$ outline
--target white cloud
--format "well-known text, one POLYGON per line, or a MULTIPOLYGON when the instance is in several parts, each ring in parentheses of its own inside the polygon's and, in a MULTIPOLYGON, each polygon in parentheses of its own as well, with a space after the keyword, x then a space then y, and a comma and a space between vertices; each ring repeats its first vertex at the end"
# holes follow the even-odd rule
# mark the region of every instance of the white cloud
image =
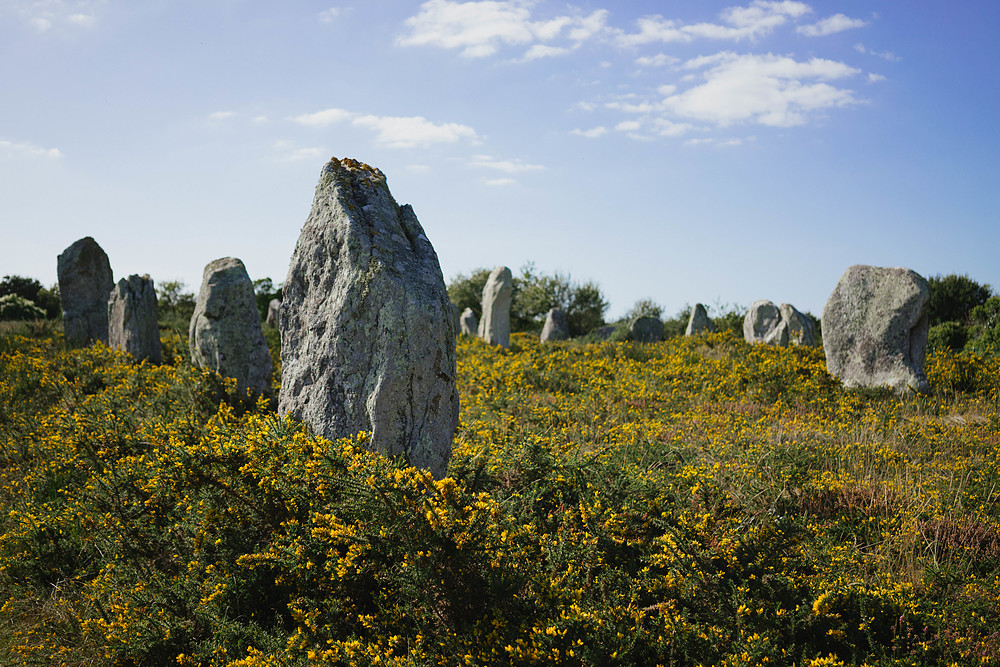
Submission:
POLYGON ((496 170, 510 174, 544 170, 546 168, 542 165, 525 163, 519 159, 511 160, 499 160, 487 155, 475 155, 469 162, 469 166, 496 170))
POLYGON ((821 20, 814 24, 806 25, 797 27, 796 32, 808 36, 824 36, 855 28, 859 28, 867 25, 867 21, 851 18, 839 13, 821 20))
POLYGON ((617 131, 629 132, 633 132, 639 130, 642 125, 639 121, 622 121, 617 124, 614 129, 617 131))
POLYGON ((256 124, 262 124, 267 123, 269 119, 266 115, 260 115, 255 117, 251 120, 256 124))
POLYGON ((319 21, 323 23, 330 23, 336 20, 343 12, 342 8, 336 7, 332 7, 318 13, 319 21))
POLYGON ((362 114, 338 108, 332 108, 324 110, 292 117, 289 119, 299 124, 312 127, 324 127, 335 123, 348 122, 353 126, 373 130, 376 134, 376 143, 393 148, 407 148, 428 146, 437 143, 454 143, 463 139, 470 140, 474 145, 480 143, 477 133, 470 126, 454 123, 435 123, 420 116, 408 117, 397 117, 362 114))
POLYGON ((54 148, 48 149, 42 148, 26 142, 13 142, 6 140, 0 140, 0 152, 7 155, 14 157, 57 159, 62 157, 61 150, 54 148))
POLYGON ((810 113, 833 107, 847 106, 858 101, 851 90, 836 87, 827 82, 856 75, 861 72, 840 62, 816 58, 801 63, 791 58, 768 54, 735 56, 723 58, 703 75, 704 82, 682 92, 666 97, 662 102, 662 108, 679 116, 726 126, 734 123, 747 122, 771 126, 785 127, 804 124, 810 113))
POLYGON ((324 149, 317 147, 296 148, 291 142, 281 140, 274 143, 274 147, 277 152, 277 160, 281 162, 295 162, 303 160, 322 159, 326 153, 324 149))
POLYGON ((566 47, 557 47, 540 44, 536 44, 529 48, 521 60, 525 62, 542 58, 564 55, 572 51, 566 47))
POLYGON ((885 76, 875 73, 869 73, 867 78, 869 83, 874 83, 885 80, 886 78, 885 76))
POLYGON ((321 127, 351 119, 357 115, 353 113, 339 108, 332 108, 308 114, 304 114, 290 118, 295 122, 304 125, 316 127, 321 127))
POLYGON ((756 39, 765 35, 792 19, 809 13, 812 9, 802 2, 755 0, 745 7, 730 7, 720 12, 721 23, 699 23, 686 25, 680 22, 657 15, 642 17, 637 22, 638 32, 626 33, 618 29, 616 41, 620 46, 631 47, 652 43, 687 43, 698 38, 735 41, 756 39))
POLYGON ((571 134, 591 139, 600 137, 607 133, 607 128, 603 126, 599 126, 586 130, 575 129, 571 131, 571 134))
POLYGON ((455 143, 464 138, 477 143, 478 137, 474 129, 468 126, 455 123, 434 123, 420 116, 412 117, 388 117, 369 115, 363 115, 352 120, 352 125, 369 128, 376 132, 376 143, 395 148, 425 147, 437 143, 455 143))
POLYGON ((486 185, 493 186, 505 186, 514 184, 517 182, 513 179, 509 178, 499 178, 495 179, 483 179, 483 181, 486 185))
POLYGON ((409 171, 416 173, 424 173, 428 172, 432 169, 429 165, 421 164, 411 164, 404 167, 409 171))
POLYGON ((859 53, 868 54, 881 58, 890 62, 897 62, 902 59, 890 51, 883 51, 881 52, 869 49, 863 43, 857 43, 854 47, 859 53))
POLYGON ((637 58, 635 62, 637 65, 645 67, 661 67, 678 63, 680 59, 676 57, 667 55, 662 53, 659 53, 653 56, 645 56, 637 58))
POLYGON ((214 121, 218 121, 226 119, 235 116, 235 112, 229 111, 218 111, 209 114, 208 119, 214 121))
POLYGON ((549 47, 560 51, 530 48, 521 62, 561 53, 576 47, 606 30, 607 10, 598 10, 587 16, 559 16, 546 20, 533 20, 531 9, 533 3, 522 0, 489 0, 463 2, 451 0, 428 0, 421 5, 418 13, 403 22, 410 32, 396 40, 399 46, 433 46, 449 49, 460 49, 460 56, 473 58, 493 56, 500 48, 510 46, 526 46, 535 47, 564 36, 573 43, 569 46, 549 47))
POLYGON ((12 0, 2 4, 10 9, 22 20, 38 32, 45 32, 58 25, 69 25, 81 28, 90 28, 96 24, 98 12, 107 4, 107 0, 12 0))

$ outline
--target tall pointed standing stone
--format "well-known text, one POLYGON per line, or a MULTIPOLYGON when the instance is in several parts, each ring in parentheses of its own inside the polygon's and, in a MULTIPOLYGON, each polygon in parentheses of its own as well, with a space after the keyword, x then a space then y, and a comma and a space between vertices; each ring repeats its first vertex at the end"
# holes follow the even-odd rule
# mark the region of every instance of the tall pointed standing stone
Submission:
POLYGON ((497 266, 492 271, 483 289, 482 302, 482 318, 479 323, 478 329, 480 338, 487 343, 498 345, 505 348, 509 346, 510 330, 510 311, 513 287, 513 277, 510 269, 504 266, 497 266))
POLYGON ((83 347, 94 341, 108 342, 108 302, 111 290, 115 286, 108 256, 92 237, 86 237, 75 242, 57 257, 57 270, 65 338, 68 346, 72 348, 83 347))
POLYGON ((685 336, 691 336, 706 333, 714 332, 715 328, 713 322, 708 316, 707 311, 703 304, 697 303, 692 310, 685 332, 685 336))
POLYGON ((316 189, 312 209, 302 229, 289 266, 279 318, 282 367, 279 413, 307 422, 316 433, 332 439, 369 431, 373 448, 390 456, 401 455, 412 465, 429 469, 437 478, 445 475, 458 418, 458 396, 456 388, 456 336, 450 302, 436 253, 409 205, 399 206, 392 198, 382 171, 354 160, 334 158, 324 166, 316 189))
POLYGON ((263 333, 251 280, 242 261, 236 258, 228 257, 215 260, 206 266, 190 325, 189 345, 193 363, 202 368, 207 368, 237 380, 239 390, 260 394, 268 393, 271 388, 272 361, 263 333))
POLYGON ((121 279, 111 291, 107 306, 109 347, 127 352, 137 361, 149 360, 154 363, 161 363, 161 343, 159 333, 157 299, 153 281, 148 275, 140 276, 133 274, 127 279, 121 279))

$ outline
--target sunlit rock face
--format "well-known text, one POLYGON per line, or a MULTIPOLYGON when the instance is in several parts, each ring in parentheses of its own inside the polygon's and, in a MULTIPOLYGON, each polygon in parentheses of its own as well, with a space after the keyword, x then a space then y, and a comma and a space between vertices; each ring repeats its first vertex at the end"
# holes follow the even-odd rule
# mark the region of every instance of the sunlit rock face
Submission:
POLYGON ((68 346, 72 348, 83 347, 94 341, 108 342, 108 301, 114 284, 112 271, 107 254, 92 237, 84 237, 71 245, 57 257, 57 271, 65 339, 68 346))
POLYGON ((311 211, 300 233, 285 282, 279 317, 282 369, 279 412, 309 424, 315 433, 334 439, 368 431, 372 448, 391 456, 403 456, 412 465, 428 469, 439 478, 446 472, 458 416, 458 396, 456 388, 456 332, 451 306, 436 253, 409 205, 399 206, 391 195, 381 171, 354 160, 332 160, 323 167, 311 211))
POLYGON ((189 345, 193 364, 213 370, 224 376, 236 379, 239 390, 262 394, 270 393, 273 365, 263 333, 252 282, 242 261, 236 258, 228 257, 215 260, 206 266, 189 329, 189 345))
POLYGON ((928 308, 930 293, 928 282, 914 271, 904 268, 888 268, 854 265, 844 273, 824 307, 822 322, 822 336, 828 371, 848 386, 890 386, 899 391, 913 390, 926 393, 930 388, 923 370, 929 325, 928 308))

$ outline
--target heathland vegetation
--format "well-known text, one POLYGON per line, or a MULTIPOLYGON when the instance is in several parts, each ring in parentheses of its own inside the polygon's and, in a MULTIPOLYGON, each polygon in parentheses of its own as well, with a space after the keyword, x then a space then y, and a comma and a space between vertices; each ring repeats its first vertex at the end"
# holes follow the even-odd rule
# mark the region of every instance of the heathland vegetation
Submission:
POLYGON ((275 415, 272 403, 240 396, 231 383, 189 365, 183 325, 163 329, 164 365, 137 364, 102 345, 67 351, 56 326, 9 325, 0 342, 0 664, 135 665, 481 664, 682 665, 991 664, 1000 658, 1000 361, 984 338, 994 330, 972 313, 997 298, 990 293, 952 318, 971 333, 961 350, 938 343, 927 358, 931 394, 899 396, 880 389, 846 390, 826 372, 822 349, 749 346, 730 331, 643 345, 626 342, 540 344, 533 335, 515 335, 508 350, 462 338, 457 349, 461 416, 448 475, 441 480, 365 450, 365 435, 330 443, 275 415))

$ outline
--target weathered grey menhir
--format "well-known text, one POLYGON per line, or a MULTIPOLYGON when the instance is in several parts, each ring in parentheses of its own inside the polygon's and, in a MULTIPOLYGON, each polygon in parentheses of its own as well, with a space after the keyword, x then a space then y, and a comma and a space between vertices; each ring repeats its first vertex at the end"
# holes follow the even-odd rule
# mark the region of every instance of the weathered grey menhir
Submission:
POLYGON ((747 343, 760 343, 778 346, 812 346, 816 344, 815 329, 812 319, 799 311, 790 304, 784 303, 779 306, 768 300, 758 300, 751 305, 745 316, 743 326, 744 337, 747 343))
POLYGON ((471 307, 467 307, 462 312, 459 318, 459 333, 465 335, 473 337, 478 336, 478 321, 474 312, 471 307))
POLYGON ((697 303, 692 309, 685 331, 685 336, 692 336, 704 333, 710 333, 715 331, 714 325, 711 319, 708 317, 707 310, 703 304, 697 303))
POLYGON ((159 332, 157 299, 153 281, 148 274, 141 276, 134 274, 120 280, 111 291, 106 307, 108 322, 108 342, 110 347, 127 352, 135 361, 147 360, 154 363, 161 363, 161 342, 159 332))
POLYGON ((368 431, 373 448, 388 455, 403 455, 411 465, 428 469, 438 478, 446 474, 459 408, 456 386, 456 336, 450 303, 436 253, 409 205, 396 205, 381 171, 352 159, 332 159, 322 170, 309 217, 301 230, 285 282, 279 321, 282 367, 279 414, 292 416, 310 425, 315 433, 333 439, 368 431))
POLYGON ((84 237, 66 248, 57 258, 57 271, 65 339, 70 348, 83 347, 94 341, 108 342, 108 301, 114 284, 111 266, 107 255, 92 237, 84 237))
POLYGON ((845 386, 890 386, 899 391, 914 390, 925 393, 930 390, 924 371, 924 365, 929 327, 928 305, 930 294, 928 281, 910 269, 853 265, 843 274, 824 307, 822 323, 823 342, 828 372, 841 379, 845 386))
POLYGON ((540 336, 540 341, 543 342, 565 340, 569 338, 570 332, 568 318, 564 310, 560 308, 552 308, 547 313, 545 321, 540 336))
POLYGON ((513 291, 513 277, 510 269, 505 266, 497 266, 491 272, 484 287, 482 295, 482 318, 479 322, 478 329, 479 336, 484 342, 508 348, 511 330, 510 313, 513 291))
POLYGON ((228 257, 215 260, 205 267, 201 286, 190 325, 189 344, 192 360, 196 366, 213 370, 224 376, 236 379, 240 391, 266 395, 271 389, 272 361, 263 333, 252 282, 242 261, 236 258, 228 257))

